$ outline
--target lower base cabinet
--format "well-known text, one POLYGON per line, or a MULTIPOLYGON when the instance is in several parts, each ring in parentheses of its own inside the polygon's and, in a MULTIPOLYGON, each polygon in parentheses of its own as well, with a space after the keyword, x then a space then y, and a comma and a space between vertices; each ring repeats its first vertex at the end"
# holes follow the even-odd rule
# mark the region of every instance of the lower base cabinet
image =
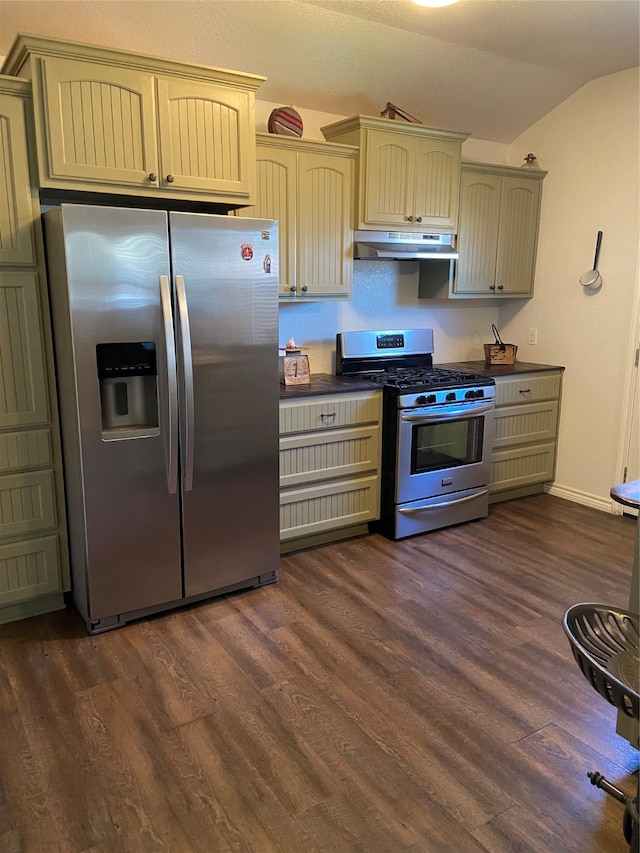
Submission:
POLYGON ((381 393, 376 391, 325 396, 280 402, 280 527, 281 549, 285 551, 359 532, 359 526, 365 533, 367 523, 379 517, 380 488, 381 420, 381 393))
POLYGON ((496 403, 491 461, 490 503, 542 490, 544 483, 553 479, 556 455, 556 442, 562 374, 562 370, 496 377, 496 403))

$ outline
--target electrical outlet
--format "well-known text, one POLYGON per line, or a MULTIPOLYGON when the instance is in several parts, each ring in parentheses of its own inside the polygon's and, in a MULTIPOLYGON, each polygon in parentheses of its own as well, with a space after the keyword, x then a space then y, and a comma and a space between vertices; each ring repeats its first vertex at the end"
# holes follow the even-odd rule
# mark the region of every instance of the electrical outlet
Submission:
POLYGON ((528 345, 537 345, 538 341, 538 333, 537 328, 530 327, 528 333, 528 345))

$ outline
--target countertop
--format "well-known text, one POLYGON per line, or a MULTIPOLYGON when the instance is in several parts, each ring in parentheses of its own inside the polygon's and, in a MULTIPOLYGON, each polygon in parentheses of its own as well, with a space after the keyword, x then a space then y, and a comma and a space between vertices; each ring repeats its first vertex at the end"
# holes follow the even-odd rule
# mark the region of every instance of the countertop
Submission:
POLYGON ((523 374, 555 370, 565 370, 563 366, 555 365, 521 362, 516 361, 513 365, 492 364, 488 364, 483 360, 469 361, 439 364, 434 366, 466 372, 481 373, 490 376, 502 376, 523 374))
POLYGON ((312 374, 310 383, 302 385, 295 385, 287 386, 280 383, 280 400, 286 400, 316 396, 324 396, 338 394, 352 393, 360 391, 381 390, 381 385, 361 379, 342 376, 337 376, 330 374, 319 373, 312 374))
MULTIPOLYGON (((372 390, 382 390, 379 384, 360 379, 323 373, 312 374, 310 384, 287 386, 280 384, 280 400, 288 400, 316 396, 323 396, 372 390)), ((513 365, 489 365, 483 360, 438 364, 433 366, 465 372, 476 373, 482 373, 491 376, 515 375, 554 370, 564 370, 563 366, 522 362, 517 362, 513 365)))

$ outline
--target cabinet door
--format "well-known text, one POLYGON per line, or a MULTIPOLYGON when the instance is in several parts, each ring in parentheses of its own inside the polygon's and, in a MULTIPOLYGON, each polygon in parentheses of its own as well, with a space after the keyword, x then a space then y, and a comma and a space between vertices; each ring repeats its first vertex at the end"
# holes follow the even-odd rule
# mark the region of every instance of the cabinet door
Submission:
POLYGON ((540 182, 505 176, 502 180, 500 224, 498 240, 496 275, 496 288, 506 293, 520 293, 527 294, 532 292, 536 248, 537 242, 540 187, 540 182))
POLYGON ((236 216, 278 220, 278 254, 279 296, 284 297, 296 297, 296 207, 297 185, 297 152, 282 150, 270 147, 264 148, 258 146, 256 157, 256 182, 255 205, 236 210, 236 216))
POLYGON ((361 217, 366 223, 380 225, 401 225, 405 228, 410 227, 409 217, 413 215, 413 206, 415 179, 415 156, 416 144, 413 138, 403 137, 395 133, 379 131, 366 131, 366 162, 364 166, 365 183, 364 194, 361 199, 364 209, 360 211, 361 217))
POLYGON ((164 188, 239 198, 249 198, 253 195, 255 183, 255 142, 253 122, 254 109, 253 94, 213 83, 160 77, 157 79, 159 132, 161 163, 160 186, 164 188))
POLYGON ((46 104, 47 139, 46 164, 41 164, 41 181, 43 185, 58 186, 62 183, 115 184, 133 187, 158 186, 150 177, 157 172, 156 120, 153 75, 139 71, 68 59, 42 58, 41 62, 46 104))
POLYGON ((299 157, 298 228, 298 256, 297 265, 299 294, 311 297, 350 297, 351 291, 353 262, 352 255, 352 221, 353 161, 330 155, 300 153, 299 157))
POLYGON ((49 421, 38 294, 38 280, 35 273, 25 272, 0 272, 0 429, 45 423, 49 421))
POLYGON ((431 226, 455 233, 457 218, 460 176, 461 143, 425 138, 416 140, 416 176, 415 181, 414 222, 422 227, 431 226))
POLYGON ((27 146, 24 98, 0 93, 0 186, 2 190, 0 194, 0 264, 35 264, 35 254, 31 224, 33 216, 27 146))
POLYGON ((488 174, 476 174, 472 172, 464 172, 461 177, 459 240, 459 255, 455 284, 455 293, 475 293, 491 296, 495 291, 495 284, 502 178, 488 174))

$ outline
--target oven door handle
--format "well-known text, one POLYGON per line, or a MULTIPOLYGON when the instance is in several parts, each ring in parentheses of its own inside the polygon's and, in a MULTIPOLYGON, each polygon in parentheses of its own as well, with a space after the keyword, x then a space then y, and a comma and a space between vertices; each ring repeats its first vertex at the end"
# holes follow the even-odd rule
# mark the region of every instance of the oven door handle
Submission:
POLYGON ((448 508, 460 504, 482 497, 488 493, 488 489, 483 489, 474 494, 448 501, 438 503, 426 504, 421 506, 403 507, 397 507, 397 512, 404 514, 413 514, 428 511, 434 509, 448 508))
POLYGON ((477 415, 487 412, 495 408, 495 403, 472 404, 466 404, 462 406, 446 406, 426 412, 423 409, 421 413, 401 412, 401 420, 414 423, 424 423, 438 421, 458 419, 470 416, 477 415))

